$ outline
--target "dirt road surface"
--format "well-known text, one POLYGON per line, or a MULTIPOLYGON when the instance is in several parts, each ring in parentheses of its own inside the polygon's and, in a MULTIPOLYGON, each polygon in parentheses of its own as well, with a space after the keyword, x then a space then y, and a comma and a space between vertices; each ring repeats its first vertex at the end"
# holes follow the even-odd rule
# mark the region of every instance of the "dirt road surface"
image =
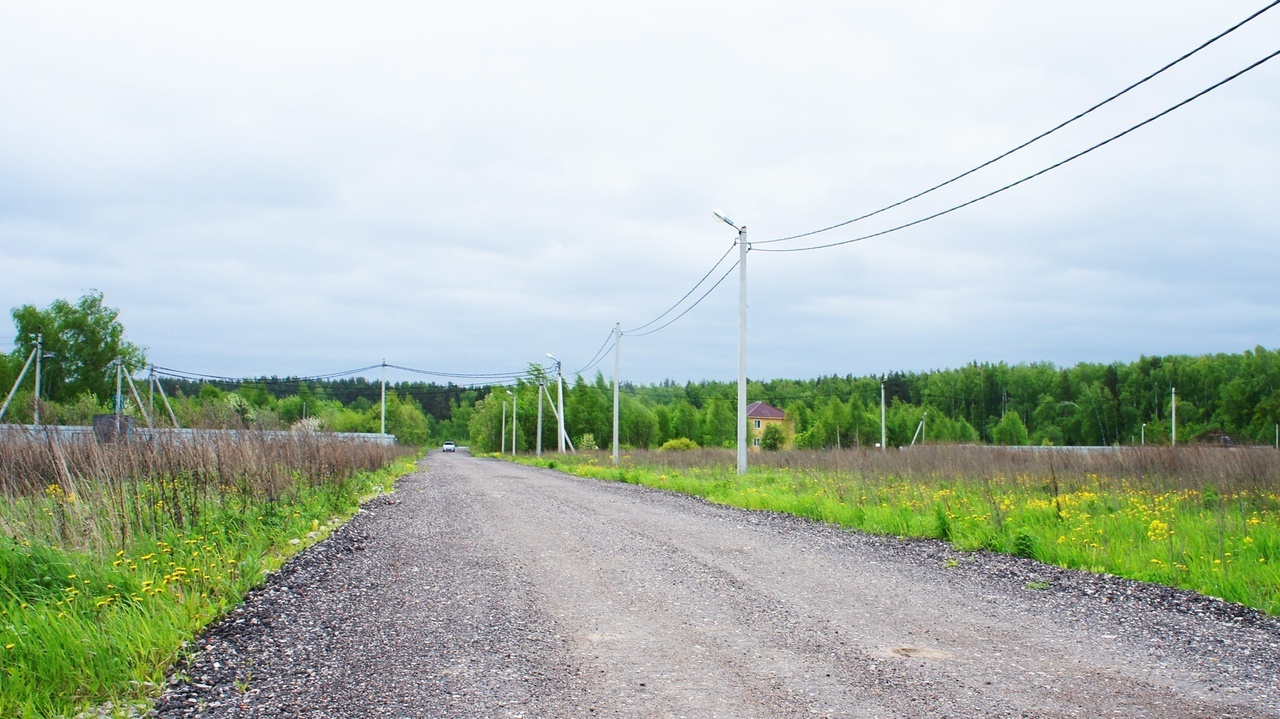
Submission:
POLYGON ((296 558, 199 642, 197 654, 157 707, 161 717, 953 717, 1280 717, 1280 623, 1249 610, 1184 592, 984 553, 959 553, 938 542, 872 537, 781 515, 724 508, 700 500, 626 484, 593 481, 466 455, 433 453, 390 497, 373 502, 356 519, 296 558))

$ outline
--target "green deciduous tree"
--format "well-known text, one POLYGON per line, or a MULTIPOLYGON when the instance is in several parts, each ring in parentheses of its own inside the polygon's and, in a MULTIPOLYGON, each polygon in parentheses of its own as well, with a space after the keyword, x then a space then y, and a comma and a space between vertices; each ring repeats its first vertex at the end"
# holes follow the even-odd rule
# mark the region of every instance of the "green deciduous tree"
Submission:
POLYGON ((996 444, 1003 445, 1013 445, 1020 446, 1030 444, 1027 429, 1017 411, 1009 410, 993 430, 993 438, 996 444))
POLYGON ((119 310, 104 305, 102 292, 93 290, 73 304, 60 298, 42 310, 32 305, 24 305, 11 310, 17 333, 15 356, 25 358, 36 345, 38 336, 42 335, 44 351, 53 355, 42 364, 42 396, 53 401, 71 400, 87 392, 102 401, 114 395, 114 377, 112 364, 120 357, 129 371, 143 367, 146 361, 144 348, 127 341, 123 324, 118 320, 119 310))
POLYGON ((767 451, 776 451, 780 449, 785 445, 786 439, 785 433, 779 424, 775 423, 770 423, 763 427, 760 444, 761 448, 767 451))

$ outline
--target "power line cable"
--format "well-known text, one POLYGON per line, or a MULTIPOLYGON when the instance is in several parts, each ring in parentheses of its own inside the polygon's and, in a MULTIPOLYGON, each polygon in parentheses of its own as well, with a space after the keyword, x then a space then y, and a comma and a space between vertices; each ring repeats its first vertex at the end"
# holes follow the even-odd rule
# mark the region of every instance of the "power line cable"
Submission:
POLYGON ((848 244, 889 234, 938 218, 1002 193, 1069 163, 1119 139, 1192 102, 1280 55, 1278 50, 1188 98, 1117 134, 1067 158, 1014 182, 960 204, 913 221, 884 230, 841 241, 801 247, 777 248, 752 248, 762 252, 798 252, 829 248, 848 244))
MULTIPOLYGON (((422 375, 449 378, 476 379, 484 379, 491 378, 504 379, 508 378, 513 379, 527 377, 529 372, 523 370, 510 372, 490 373, 458 373, 419 369, 387 363, 385 367, 422 375)), ((374 365, 375 369, 384 365, 374 365)))
POLYGON ((729 276, 739 263, 736 260, 721 277, 702 295, 692 304, 679 314, 660 326, 641 333, 632 332, 623 334, 628 336, 639 337, 651 335, 664 329, 680 319, 697 306, 729 276))
POLYGON ((199 373, 158 366, 153 366, 157 374, 177 379, 196 381, 204 380, 227 383, 238 383, 249 382, 274 383, 329 380, 353 375, 379 368, 383 365, 377 364, 355 369, 320 375, 300 377, 280 378, 242 378, 199 373))
POLYGON ((614 336, 614 332, 611 330, 609 335, 605 340, 589 362, 581 369, 572 374, 579 375, 589 370, 599 364, 607 355, 608 349, 613 349, 610 343, 614 336))
POLYGON ((580 375, 598 366, 607 356, 609 350, 612 350, 615 345, 610 344, 600 356, 590 364, 574 373, 576 375, 580 375))
POLYGON ((846 221, 816 230, 780 238, 752 242, 753 245, 775 243, 798 239, 822 233, 852 224, 872 217, 922 197, 983 169, 1062 129, 1128 93, 1182 62, 1276 6, 1280 4, 1280 0, 1275 0, 1269 4, 1233 26, 1206 41, 1197 47, 1111 96, 1050 129, 977 166, 943 182, 889 205, 846 221))
POLYGON ((623 332, 624 335, 641 336, 652 333, 633 334, 654 324, 673 311, 690 296, 703 284, 729 255, 736 246, 736 241, 716 262, 698 282, 675 303, 662 313, 648 322, 632 329, 623 332))

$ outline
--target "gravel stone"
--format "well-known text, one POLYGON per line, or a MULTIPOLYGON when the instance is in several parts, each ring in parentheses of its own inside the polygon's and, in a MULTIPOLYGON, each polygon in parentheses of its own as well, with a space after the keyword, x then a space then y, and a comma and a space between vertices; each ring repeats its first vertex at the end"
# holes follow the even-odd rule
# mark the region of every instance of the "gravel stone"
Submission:
POLYGON ((224 620, 208 629, 154 708, 158 717, 1098 717, 1280 717, 1280 622, 1255 611, 1197 594, 985 552, 959 553, 943 542, 871 536, 776 513, 744 511, 666 492, 458 454, 430 454, 421 472, 400 479, 395 494, 372 500, 354 519, 286 563, 224 620))

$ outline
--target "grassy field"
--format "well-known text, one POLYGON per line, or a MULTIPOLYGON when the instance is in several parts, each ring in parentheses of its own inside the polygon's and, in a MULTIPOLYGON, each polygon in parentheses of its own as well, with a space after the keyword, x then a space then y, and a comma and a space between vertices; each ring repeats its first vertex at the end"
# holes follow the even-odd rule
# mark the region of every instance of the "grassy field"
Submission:
POLYGON ((0 717, 68 717, 105 703, 142 705, 163 685, 166 671, 181 657, 186 640, 241 601, 245 593, 289 556, 319 539, 349 516, 363 497, 390 489, 396 477, 410 470, 413 461, 403 449, 329 440, 317 434, 286 439, 220 438, 197 442, 97 444, 91 440, 63 444, 22 439, 0 441, 0 717))
POLYGON ((607 452, 522 459, 582 476, 636 483, 700 496, 719 503, 751 509, 780 511, 878 534, 945 539, 961 550, 985 549, 1028 557, 1047 563, 1179 587, 1251 606, 1273 615, 1280 614, 1280 455, 1272 449, 1182 448, 1132 448, 1088 452, 929 445, 908 450, 752 453, 749 474, 739 477, 732 451, 630 452, 615 469, 607 452))

